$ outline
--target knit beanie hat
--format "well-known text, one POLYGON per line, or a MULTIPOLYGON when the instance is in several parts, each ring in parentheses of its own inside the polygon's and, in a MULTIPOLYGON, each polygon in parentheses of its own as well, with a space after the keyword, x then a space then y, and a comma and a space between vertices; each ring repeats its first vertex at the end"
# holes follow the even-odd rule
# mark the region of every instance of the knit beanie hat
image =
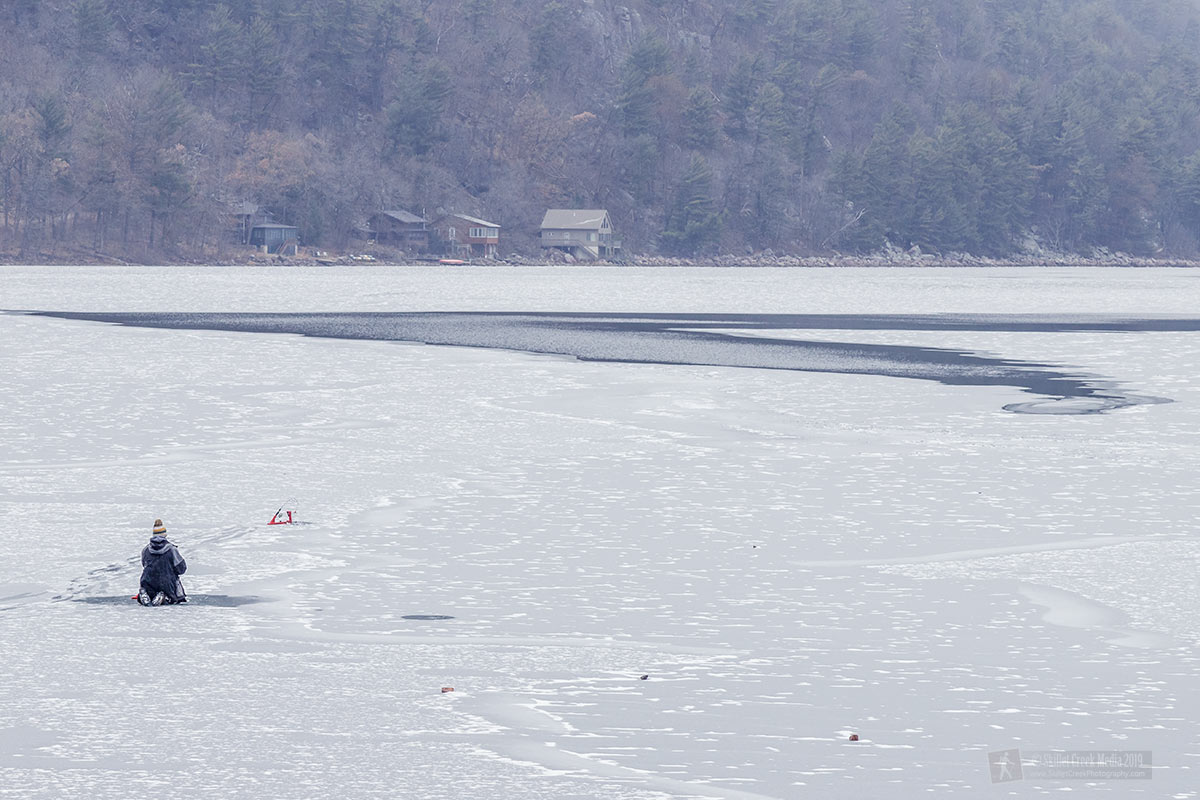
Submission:
POLYGON ((161 519, 154 520, 153 535, 157 536, 160 535, 165 536, 167 531, 161 519))

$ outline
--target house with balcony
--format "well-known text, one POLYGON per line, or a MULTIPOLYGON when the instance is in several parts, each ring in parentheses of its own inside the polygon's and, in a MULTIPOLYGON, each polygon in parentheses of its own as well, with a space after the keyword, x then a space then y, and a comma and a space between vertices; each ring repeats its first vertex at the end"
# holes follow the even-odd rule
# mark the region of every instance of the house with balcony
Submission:
POLYGON ((501 225, 464 214, 448 213, 437 218, 432 225, 438 237, 444 245, 448 254, 457 257, 467 256, 493 259, 499 256, 499 241, 501 225))
POLYGON ((578 260, 596 260, 614 258, 621 250, 621 239, 614 233, 608 211, 601 209, 548 209, 543 219, 540 232, 540 243, 542 248, 559 250, 567 253, 578 260))

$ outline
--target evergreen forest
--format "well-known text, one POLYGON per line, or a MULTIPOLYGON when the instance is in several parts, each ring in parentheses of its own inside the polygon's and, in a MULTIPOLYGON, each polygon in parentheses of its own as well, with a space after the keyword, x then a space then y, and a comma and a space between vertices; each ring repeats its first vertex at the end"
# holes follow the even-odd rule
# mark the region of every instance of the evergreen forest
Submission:
POLYGON ((148 260, 218 253, 230 247, 232 210, 251 203, 299 229, 305 245, 353 249, 372 212, 396 208, 430 216, 439 208, 483 217, 503 225, 502 251, 537 256, 537 230, 546 208, 606 208, 630 252, 690 257, 750 253, 869 253, 891 248, 1000 257, 1033 249, 1085 254, 1101 249, 1143 256, 1194 257, 1200 254, 1200 12, 1195 0, 216 0, 3 0, 0 11, 0 252, 34 254, 64 249, 148 260))

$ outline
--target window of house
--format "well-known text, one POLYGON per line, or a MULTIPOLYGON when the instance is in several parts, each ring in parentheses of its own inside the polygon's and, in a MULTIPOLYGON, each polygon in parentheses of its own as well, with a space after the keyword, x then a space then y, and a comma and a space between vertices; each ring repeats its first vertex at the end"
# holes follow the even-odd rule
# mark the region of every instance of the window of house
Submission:
POLYGON ((594 232, 589 232, 588 237, 588 241, 594 242, 597 241, 597 234, 594 232))
POLYGON ((455 241, 457 237, 456 231, 456 227, 449 227, 447 231, 448 239, 451 241, 455 241))

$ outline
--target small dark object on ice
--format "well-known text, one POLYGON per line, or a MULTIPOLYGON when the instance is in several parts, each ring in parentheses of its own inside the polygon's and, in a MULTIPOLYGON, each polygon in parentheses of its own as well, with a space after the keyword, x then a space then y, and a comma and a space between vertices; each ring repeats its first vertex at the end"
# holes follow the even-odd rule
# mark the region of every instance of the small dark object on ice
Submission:
POLYGON ((639 680, 648 680, 649 676, 648 674, 643 674, 645 675, 640 676, 639 680))
POLYGON ((859 735, 857 734, 851 734, 849 737, 849 741, 855 742, 859 741, 859 735))

